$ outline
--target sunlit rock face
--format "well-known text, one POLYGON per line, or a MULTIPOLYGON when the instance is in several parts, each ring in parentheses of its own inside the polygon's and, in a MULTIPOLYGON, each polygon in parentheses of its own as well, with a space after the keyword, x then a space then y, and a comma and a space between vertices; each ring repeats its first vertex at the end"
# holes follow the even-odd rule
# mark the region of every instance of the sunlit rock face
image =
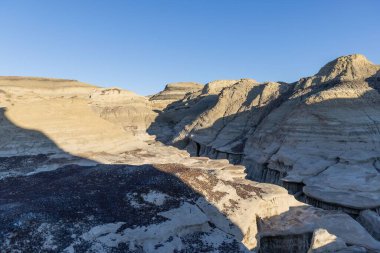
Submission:
POLYGON ((355 214, 364 209, 375 209, 380 207, 380 169, 378 160, 380 156, 380 96, 378 91, 380 86, 379 72, 380 67, 371 63, 363 55, 349 55, 337 59, 327 64, 314 76, 302 79, 296 83, 260 83, 250 80, 242 80, 222 90, 217 97, 215 104, 205 110, 194 119, 181 126, 181 121, 177 124, 170 142, 181 147, 185 147, 195 155, 206 156, 214 158, 226 158, 235 163, 242 163, 247 166, 249 177, 253 179, 287 186, 293 192, 302 191, 304 200, 320 206, 333 209, 340 208, 355 214))
POLYGON ((347 247, 346 243, 342 239, 331 234, 325 229, 316 229, 313 233, 313 235, 310 248, 309 247, 308 253, 317 253, 330 252, 334 252, 347 249, 347 247))
POLYGON ((379 67, 369 62, 363 56, 353 55, 339 58, 323 67, 318 74, 291 84, 280 82, 259 83, 252 79, 214 81, 207 84, 183 83, 168 85, 163 92, 148 98, 117 88, 100 88, 72 80, 20 77, 0 77, 0 251, 9 252, 266 252, 321 252, 325 249, 336 252, 380 252, 377 226, 380 189, 378 164, 379 150, 379 67))
POLYGON ((213 81, 206 84, 202 90, 202 94, 219 94, 223 88, 229 87, 238 82, 238 80, 215 80, 217 81, 213 81))
POLYGON ((8 81, 4 80, 0 84, 0 89, 8 99, 0 102, 2 123, 0 127, 2 133, 0 137, 2 145, 0 155, 24 155, 37 154, 41 152, 47 153, 51 148, 54 152, 58 149, 72 154, 85 156, 89 152, 100 152, 106 149, 110 153, 126 149, 129 144, 124 141, 130 133, 124 131, 121 125, 117 125, 99 116, 99 112, 92 107, 90 96, 98 88, 73 81, 64 81, 53 79, 26 79, 20 78, 8 81), (48 138, 40 138, 44 135, 48 138), (98 144, 103 142, 103 146, 98 144))
POLYGON ((151 101, 153 105, 159 109, 162 109, 174 102, 183 99, 187 94, 201 91, 203 87, 201 84, 193 82, 179 82, 175 83, 170 83, 165 86, 165 89, 157 94, 150 96, 149 100, 151 101))
POLYGON ((338 205, 356 210, 376 208, 380 207, 380 176, 378 164, 380 141, 380 97, 374 77, 379 67, 371 64, 362 56, 355 55, 341 58, 327 65, 314 77, 303 79, 296 84, 294 93, 279 107, 271 113, 261 125, 259 130, 247 138, 244 151, 246 155, 244 163, 250 167, 250 174, 252 178, 259 178, 261 173, 266 170, 273 170, 281 174, 280 178, 283 182, 304 184, 303 191, 308 198, 334 205, 338 205))
POLYGON ((91 107, 94 111, 100 115, 100 117, 118 125, 122 126, 125 131, 135 136, 144 135, 148 127, 155 119, 157 113, 153 111, 153 107, 147 98, 126 90, 124 90, 117 88, 106 88, 102 89, 95 89, 89 96, 91 107))

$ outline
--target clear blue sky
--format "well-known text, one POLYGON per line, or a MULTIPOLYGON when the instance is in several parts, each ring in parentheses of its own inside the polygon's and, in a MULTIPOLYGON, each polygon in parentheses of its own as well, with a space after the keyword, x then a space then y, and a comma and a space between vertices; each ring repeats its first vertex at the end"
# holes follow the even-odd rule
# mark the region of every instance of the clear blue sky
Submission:
POLYGON ((248 0, 136 0, 132 1, 92 0, 0 0, 0 75, 15 75, 70 78, 102 86, 119 86, 146 95, 160 91, 166 83, 180 81, 194 81, 204 83, 217 79, 253 78, 259 81, 295 81, 302 77, 314 74, 326 62, 342 55, 357 53, 365 54, 371 61, 380 64, 380 0, 264 0, 260 1, 248 0))

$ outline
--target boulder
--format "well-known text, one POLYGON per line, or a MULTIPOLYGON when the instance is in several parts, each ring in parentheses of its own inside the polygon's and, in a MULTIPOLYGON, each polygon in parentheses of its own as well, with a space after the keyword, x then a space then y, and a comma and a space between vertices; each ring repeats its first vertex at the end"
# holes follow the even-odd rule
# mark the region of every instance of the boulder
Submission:
POLYGON ((347 247, 346 243, 341 239, 331 234, 325 229, 316 229, 313 233, 313 235, 310 248, 309 247, 308 253, 322 253, 335 252, 344 249, 348 248, 347 247))

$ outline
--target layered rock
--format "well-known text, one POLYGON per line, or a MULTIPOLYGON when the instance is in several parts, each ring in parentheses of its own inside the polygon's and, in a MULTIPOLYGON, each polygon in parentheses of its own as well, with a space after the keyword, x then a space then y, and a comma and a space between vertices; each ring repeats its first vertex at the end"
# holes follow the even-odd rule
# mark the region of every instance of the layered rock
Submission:
POLYGON ((323 252, 329 252, 330 247, 336 249, 333 251, 346 250, 362 250, 372 252, 379 252, 380 248, 380 242, 376 240, 357 222, 348 215, 340 212, 334 212, 323 210, 308 206, 303 207, 296 207, 290 208, 288 212, 283 213, 277 216, 273 216, 260 222, 259 228, 260 248, 260 252, 307 252, 308 250, 315 252, 319 245, 325 244, 323 252), (320 229, 327 230, 330 235, 321 242, 317 243, 316 235, 320 229), (356 246, 354 248, 348 249, 344 249, 344 244, 356 246), (334 244, 327 242, 334 237, 334 244))
POLYGON ((352 209, 351 213, 357 213, 355 210, 380 207, 378 177, 380 176, 377 166, 379 139, 379 130, 380 116, 378 112, 380 97, 379 93, 374 87, 375 83, 373 77, 379 67, 368 62, 362 63, 363 57, 354 55, 342 58, 334 61, 335 65, 329 64, 322 69, 323 77, 319 74, 315 77, 304 79, 297 83, 295 91, 292 96, 275 111, 269 115, 258 131, 247 139, 246 152, 253 150, 245 159, 245 163, 250 165, 251 177, 256 178, 260 177, 261 171, 269 170, 276 171, 285 182, 304 184, 303 190, 307 201, 313 199, 330 204, 331 206, 320 204, 321 207, 332 208, 337 205, 352 209), (357 72, 363 66, 370 65, 369 71, 357 72), (336 73, 337 69, 342 71, 336 73), (349 61, 349 66, 345 65, 349 61))
POLYGON ((155 142, 143 133, 143 129, 150 121, 146 117, 152 109, 147 99, 117 88, 103 89, 85 85, 74 96, 76 87, 57 88, 54 83, 43 79, 41 85, 29 84, 29 77, 24 82, 18 77, 18 85, 9 84, 2 86, 4 96, 8 100, 1 101, 0 148, 0 224, 0 240, 1 250, 7 252, 35 252, 39 251, 62 252, 85 252, 102 251, 109 252, 142 251, 149 252, 194 251, 221 251, 245 252, 257 246, 257 233, 256 216, 265 217, 286 212, 290 206, 302 205, 281 187, 245 180, 244 167, 231 165, 227 160, 213 160, 201 158, 190 158, 187 152, 155 142), (141 131, 125 126, 129 124, 137 126, 141 131))
POLYGON ((361 212, 360 213, 357 219, 359 223, 363 225, 372 236, 376 239, 380 241, 380 218, 379 214, 369 210, 365 210, 361 212))
POLYGON ((131 133, 137 136, 143 135, 155 119, 157 114, 149 101, 146 97, 140 96, 132 92, 116 88, 106 88, 102 89, 97 89, 92 92, 89 97, 93 110, 97 112, 102 118, 117 124, 121 125, 126 132, 131 133))
MULTIPOLYGON (((380 207, 380 174, 378 166, 380 139, 380 102, 378 73, 380 67, 371 63, 363 55, 351 55, 339 58, 327 64, 314 76, 302 79, 295 84, 277 83, 257 83, 246 79, 224 89, 216 98, 216 102, 190 121, 177 123, 173 128, 174 132, 170 140, 174 144, 188 149, 193 155, 208 156, 214 158, 226 158, 235 163, 242 163, 247 166, 249 175, 252 179, 284 185, 294 192, 302 191, 304 201, 329 209, 341 209, 356 215, 363 209, 375 209, 380 207)), ((182 114, 186 115, 186 110, 179 107, 182 114)))
POLYGON ((193 82, 178 82, 176 83, 171 83, 166 85, 164 90, 150 97, 149 100, 153 102, 155 106, 156 106, 161 109, 164 108, 172 102, 180 100, 184 98, 186 94, 201 91, 203 87, 203 85, 193 82))
POLYGON ((316 78, 317 83, 330 82, 341 82, 357 80, 364 79, 372 76, 376 74, 379 69, 379 67, 368 61, 366 57, 359 54, 350 55, 338 58, 328 63, 323 67, 319 71, 312 80, 314 83, 316 78))
POLYGON ((259 84, 255 81, 243 79, 229 88, 223 90, 214 106, 202 114, 195 120, 184 128, 178 135, 174 137, 173 142, 176 143, 191 135, 191 140, 219 151, 234 154, 242 154, 245 138, 249 131, 254 131, 251 126, 259 125, 261 120, 277 105, 271 101, 277 102, 289 91, 289 84, 271 83, 259 84), (248 112, 254 112, 253 116, 248 112))

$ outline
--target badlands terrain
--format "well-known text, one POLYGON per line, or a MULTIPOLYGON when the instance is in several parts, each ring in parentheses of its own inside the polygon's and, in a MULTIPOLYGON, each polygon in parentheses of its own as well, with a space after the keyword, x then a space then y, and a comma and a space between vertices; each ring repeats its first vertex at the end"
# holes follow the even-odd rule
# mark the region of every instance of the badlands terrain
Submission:
POLYGON ((186 82, 169 84, 158 94, 146 97, 118 88, 102 88, 72 80, 28 77, 0 77, 0 252, 246 252, 315 253, 324 252, 347 253, 380 252, 380 66, 372 63, 361 55, 348 55, 327 63, 314 76, 303 78, 294 83, 276 82, 260 83, 252 79, 220 80, 204 84, 186 82))

